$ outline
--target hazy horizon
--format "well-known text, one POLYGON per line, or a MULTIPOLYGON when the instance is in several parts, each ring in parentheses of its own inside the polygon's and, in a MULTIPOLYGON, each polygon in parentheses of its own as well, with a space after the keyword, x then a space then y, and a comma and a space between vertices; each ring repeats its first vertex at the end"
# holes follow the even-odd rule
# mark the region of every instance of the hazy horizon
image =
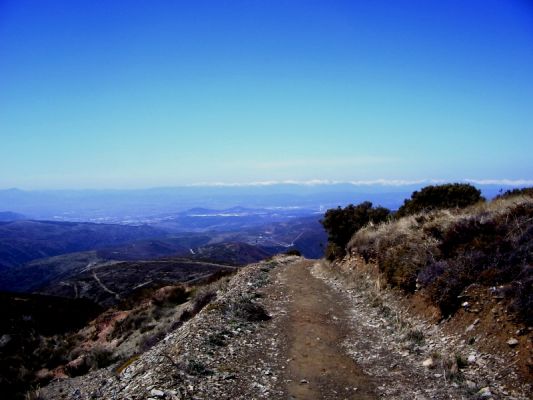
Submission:
POLYGON ((533 179, 452 179, 448 180, 444 179, 416 179, 412 180, 392 179, 383 179, 346 181, 322 180, 315 179, 313 180, 304 180, 300 181, 294 180, 268 181, 242 182, 203 182, 184 184, 153 186, 120 186, 98 187, 52 187, 48 186, 26 187, 17 186, 9 187, 0 187, 0 191, 16 190, 32 192, 49 191, 141 191, 188 188, 252 188, 284 186, 317 187, 340 186, 349 186, 366 188, 377 187, 398 188, 415 186, 444 184, 449 183, 466 183, 474 185, 487 186, 518 187, 533 186, 533 179))

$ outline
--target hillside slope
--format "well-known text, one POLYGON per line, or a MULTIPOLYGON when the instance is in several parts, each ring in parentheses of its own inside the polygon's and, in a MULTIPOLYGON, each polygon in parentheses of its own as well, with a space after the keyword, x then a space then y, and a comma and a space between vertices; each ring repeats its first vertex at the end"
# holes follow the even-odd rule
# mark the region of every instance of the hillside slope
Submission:
POLYGON ((61 254, 98 249, 137 240, 146 239, 166 235, 164 231, 146 226, 132 226, 84 223, 20 220, 22 221, 0 222, 0 271, 7 268, 20 266, 32 260, 42 258, 54 256, 61 254))
POLYGON ((348 254, 362 257, 366 263, 374 264, 388 284, 399 288, 406 293, 421 292, 439 309, 440 316, 445 318, 454 314, 468 298, 467 289, 474 285, 490 291, 493 296, 505 299, 506 311, 510 312, 522 323, 533 325, 533 317, 530 311, 533 306, 533 196, 511 196, 461 209, 445 210, 419 213, 377 225, 370 225, 356 232, 347 246, 348 254))
POLYGON ((419 399, 502 398, 528 399, 531 387, 523 381, 518 381, 514 371, 506 362, 481 352, 471 353, 471 348, 430 321, 410 317, 400 306, 394 293, 378 290, 372 278, 363 273, 354 281, 355 266, 347 260, 341 268, 292 256, 284 256, 242 268, 230 280, 217 286, 216 297, 195 317, 170 332, 152 348, 136 356, 78 378, 55 381, 39 393, 47 399, 81 399, 102 398, 125 399, 210 399, 214 398, 241 399, 279 399, 294 398, 317 399, 419 399))

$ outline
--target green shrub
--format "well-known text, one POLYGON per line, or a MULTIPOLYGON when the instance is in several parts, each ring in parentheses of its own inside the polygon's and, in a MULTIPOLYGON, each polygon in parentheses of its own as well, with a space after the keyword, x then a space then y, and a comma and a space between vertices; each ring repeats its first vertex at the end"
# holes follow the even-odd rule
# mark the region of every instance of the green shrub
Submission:
POLYGON ((204 289, 197 292, 194 297, 192 304, 192 309, 191 311, 194 316, 203 309, 207 305, 216 298, 216 291, 209 289, 204 289))
POLYGON ((112 350, 108 349, 104 347, 94 347, 90 352, 87 357, 87 361, 90 366, 94 369, 98 369, 106 367, 113 363, 117 360, 112 351, 112 350))
POLYGON ((179 285, 177 286, 170 286, 162 288, 155 292, 152 296, 152 301, 154 305, 161 306, 170 306, 174 305, 181 304, 187 301, 188 297, 188 293, 184 286, 179 285))
POLYGON ((214 346, 225 346, 226 344, 226 338, 223 332, 217 332, 209 335, 206 340, 209 345, 214 346))
POLYGON ((149 322, 151 318, 148 310, 144 309, 145 310, 135 310, 129 313, 125 319, 118 321, 114 324, 113 330, 110 335, 111 338, 117 338, 129 334, 133 331, 138 330, 149 322))
POLYGON ((330 261, 335 261, 333 260, 341 258, 345 255, 345 250, 336 244, 334 243, 328 243, 326 248, 325 255, 326 259, 330 261))
POLYGON ((141 342, 140 345, 140 350, 143 352, 147 351, 153 347, 162 340, 166 336, 168 332, 164 330, 159 330, 147 335, 143 337, 141 342))
POLYGON ((417 329, 411 329, 413 330, 409 330, 405 336, 405 339, 413 343, 418 345, 422 345, 424 343, 425 339, 424 334, 421 330, 417 329))
POLYGON ((432 185, 423 188, 419 191, 413 192, 410 199, 406 199, 395 215, 399 217, 437 209, 456 208, 463 208, 483 200, 480 190, 469 184, 452 183, 454 184, 432 185))
POLYGON ((212 370, 211 372, 201 361, 193 360, 188 360, 190 361, 186 364, 185 371, 190 375, 208 375, 212 374, 212 370))
POLYGON ((378 254, 378 265, 380 269, 385 275, 388 282, 394 286, 398 287, 407 292, 413 292, 416 288, 417 276, 422 269, 427 265, 428 259, 425 248, 416 243, 406 242, 386 249, 378 254))
POLYGON ((419 283, 427 287, 427 291, 431 299, 440 309, 444 317, 453 314, 458 308, 460 304, 458 297, 469 285, 476 283, 489 287, 506 285, 506 297, 511 300, 513 310, 524 321, 531 320, 527 311, 533 304, 533 291, 531 287, 533 280, 533 269, 531 265, 533 261, 533 203, 513 204, 501 213, 472 215, 457 220, 444 229, 439 246, 441 260, 430 265, 418 275, 419 283))
POLYGON ((344 208, 331 209, 327 210, 321 222, 328 234, 328 246, 326 250, 326 257, 330 260, 344 256, 346 246, 353 235, 359 230, 370 222, 377 223, 384 221, 390 216, 390 210, 382 207, 373 207, 371 202, 366 201, 356 206, 351 204, 344 208))
POLYGON ((91 349, 80 362, 73 363, 67 366, 66 371, 71 377, 79 376, 84 375, 90 371, 106 367, 117 361, 117 359, 111 350, 102 346, 96 346, 91 349))
POLYGON ((251 297, 243 296, 231 305, 231 310, 236 317, 244 320, 250 322, 257 322, 269 320, 271 318, 266 311, 262 305, 252 301, 251 297))
POLYGON ((467 267, 463 268, 463 264, 459 263, 459 264, 450 262, 447 269, 436 279, 427 288, 426 292, 433 303, 438 306, 443 317, 451 315, 459 308, 461 301, 459 297, 465 288, 472 283, 472 276, 471 272, 467 267))
POLYGON ((533 197, 533 187, 528 187, 526 188, 517 188, 510 190, 505 191, 504 193, 499 195, 496 197, 497 199, 514 197, 517 196, 528 196, 533 197))
POLYGON ((417 283, 421 285, 422 287, 426 287, 433 283, 437 279, 448 269, 448 262, 440 260, 440 261, 433 262, 420 271, 417 277, 417 283))

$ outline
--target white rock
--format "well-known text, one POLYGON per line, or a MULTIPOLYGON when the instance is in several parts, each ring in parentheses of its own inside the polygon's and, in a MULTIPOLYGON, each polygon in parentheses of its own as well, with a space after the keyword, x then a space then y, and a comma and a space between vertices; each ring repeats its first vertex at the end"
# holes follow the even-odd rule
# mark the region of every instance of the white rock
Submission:
POLYGON ((427 368, 433 368, 434 366, 434 362, 432 358, 428 358, 422 362, 422 365, 427 368))
POLYGON ((474 364, 476 361, 476 356, 472 354, 468 356, 467 360, 468 364, 474 364))
POLYGON ((492 397, 492 394, 489 387, 485 387, 481 389, 476 393, 482 398, 487 398, 492 397))
POLYGON ((513 338, 510 338, 507 342, 508 345, 512 347, 516 346, 519 343, 517 339, 513 338))
POLYGON ((476 388, 476 386, 475 382, 471 381, 472 380, 467 380, 465 383, 468 389, 472 390, 476 388))

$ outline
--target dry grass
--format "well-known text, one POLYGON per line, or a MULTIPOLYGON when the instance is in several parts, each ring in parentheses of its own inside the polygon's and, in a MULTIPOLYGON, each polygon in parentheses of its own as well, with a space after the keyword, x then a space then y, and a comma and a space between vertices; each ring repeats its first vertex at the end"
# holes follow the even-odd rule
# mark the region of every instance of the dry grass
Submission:
POLYGON ((533 306, 532 291, 533 273, 531 265, 533 258, 533 196, 513 196, 484 203, 479 203, 464 209, 436 211, 414 215, 387 222, 376 226, 370 225, 360 230, 353 236, 348 245, 349 252, 377 265, 387 283, 410 293, 418 289, 425 290, 431 299, 441 310, 444 316, 452 314, 459 305, 458 297, 469 284, 478 283, 487 286, 504 285, 508 287, 507 294, 512 303, 512 309, 526 322, 532 322, 528 310, 533 306))

